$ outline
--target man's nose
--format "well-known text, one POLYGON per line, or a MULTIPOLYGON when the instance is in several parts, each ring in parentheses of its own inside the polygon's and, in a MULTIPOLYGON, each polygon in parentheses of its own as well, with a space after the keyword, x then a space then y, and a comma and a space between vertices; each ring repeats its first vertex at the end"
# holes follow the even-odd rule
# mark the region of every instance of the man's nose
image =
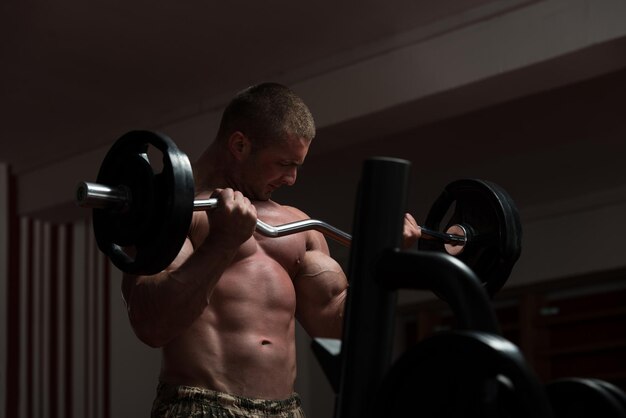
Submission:
POLYGON ((289 186, 293 185, 295 183, 297 176, 297 167, 292 167, 283 175, 282 180, 283 184, 289 186))

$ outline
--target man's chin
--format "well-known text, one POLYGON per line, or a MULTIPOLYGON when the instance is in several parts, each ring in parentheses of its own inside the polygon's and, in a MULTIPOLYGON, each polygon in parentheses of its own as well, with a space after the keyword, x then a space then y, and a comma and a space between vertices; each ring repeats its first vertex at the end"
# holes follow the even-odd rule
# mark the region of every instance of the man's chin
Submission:
POLYGON ((264 194, 264 198, 260 199, 261 200, 270 200, 274 191, 277 189, 275 188, 271 188, 273 189, 267 190, 264 194))
POLYGON ((272 194, 273 190, 267 190, 259 192, 257 192, 253 190, 248 190, 247 193, 244 193, 245 196, 252 201, 266 201, 270 199, 272 194))

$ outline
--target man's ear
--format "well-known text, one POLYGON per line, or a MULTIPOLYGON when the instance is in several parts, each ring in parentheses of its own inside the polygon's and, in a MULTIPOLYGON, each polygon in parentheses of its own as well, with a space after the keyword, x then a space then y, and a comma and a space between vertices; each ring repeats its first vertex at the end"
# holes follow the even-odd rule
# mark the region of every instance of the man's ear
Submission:
POLYGON ((241 131, 236 131, 232 133, 228 139, 228 148, 231 153, 236 160, 241 160, 249 155, 251 149, 251 145, 250 141, 241 131))

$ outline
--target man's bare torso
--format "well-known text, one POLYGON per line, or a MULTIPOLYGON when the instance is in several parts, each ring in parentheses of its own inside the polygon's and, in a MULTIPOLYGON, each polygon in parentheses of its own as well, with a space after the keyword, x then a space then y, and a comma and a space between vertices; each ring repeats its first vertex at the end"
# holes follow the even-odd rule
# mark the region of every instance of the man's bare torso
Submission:
MULTIPOLYGON (((307 249, 308 233, 301 233, 279 238, 267 238, 256 233, 242 245, 234 261, 220 279, 211 296, 207 307, 198 319, 186 330, 163 347, 162 381, 178 384, 197 386, 244 396, 271 399, 287 398, 292 392, 296 373, 295 340, 295 322, 296 296, 293 281, 307 249)), ((302 213, 267 200, 267 202, 254 202, 259 219, 271 225, 277 225, 302 219, 302 213)), ((189 238, 196 248, 208 234, 208 224, 205 212, 195 214, 189 238)))

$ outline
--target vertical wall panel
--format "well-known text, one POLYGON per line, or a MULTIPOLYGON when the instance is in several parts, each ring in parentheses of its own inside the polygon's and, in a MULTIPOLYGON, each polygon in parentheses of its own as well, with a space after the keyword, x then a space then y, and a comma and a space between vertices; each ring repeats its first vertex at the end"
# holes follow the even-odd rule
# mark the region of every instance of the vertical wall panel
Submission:
POLYGON ((20 316, 19 327, 20 331, 19 340, 19 345, 21 354, 20 359, 19 382, 19 408, 16 417, 29 417, 27 403, 29 402, 28 395, 29 390, 28 381, 29 344, 28 326, 29 310, 28 301, 30 290, 28 283, 28 262, 30 258, 28 253, 29 243, 29 222, 27 218, 20 218, 20 242, 19 249, 20 271, 19 277, 20 289, 20 316))
POLYGON ((11 174, 9 167, 4 164, 0 164, 0 308, 0 337, 2 344, 0 351, 0 377, 3 381, 1 387, 6 390, 0 390, 0 411, 8 417, 18 415, 20 400, 20 387, 19 383, 21 354, 19 345, 20 341, 20 260, 19 256, 20 240, 20 227, 16 207, 17 202, 16 193, 17 193, 15 176, 11 174))
POLYGON ((0 164, 0 346, 0 416, 15 418, 72 418, 76 417, 111 418, 111 330, 112 326, 111 297, 111 264, 97 248, 89 221, 80 220, 70 224, 56 224, 43 220, 17 216, 14 205, 16 191, 7 168, 0 164))
MULTIPOLYGON (((95 315, 94 309, 95 305, 95 271, 94 266, 97 262, 95 248, 93 244, 92 235, 90 234, 87 248, 88 252, 88 263, 85 275, 86 291, 86 300, 89 304, 85 306, 85 320, 86 329, 85 336, 87 349, 86 354, 87 363, 86 366, 86 383, 88 390, 88 394, 86 399, 87 407, 86 414, 91 417, 96 418, 96 401, 97 389, 94 383, 95 376, 94 367, 96 356, 96 351, 94 341, 94 337, 95 331, 94 327, 95 315)), ((87 232, 91 232, 90 227, 87 232)))
POLYGON ((103 374, 102 382, 103 386, 103 418, 110 418, 110 386, 111 382, 110 373, 111 367, 110 363, 111 353, 111 320, 110 295, 111 265, 108 259, 102 255, 103 277, 102 283, 103 303, 103 354, 102 368, 103 374))
POLYGON ((10 186, 11 192, 9 196, 10 218, 10 240, 9 283, 10 283, 8 295, 9 299, 8 304, 9 308, 7 322, 8 320, 9 333, 8 337, 9 343, 9 348, 7 354, 10 361, 10 367, 7 371, 7 378, 12 383, 7 383, 7 393, 10 397, 12 406, 11 411, 7 416, 11 414, 17 415, 22 398, 23 392, 20 391, 19 379, 20 375, 20 366, 23 362, 22 352, 20 347, 21 302, 20 273, 21 269, 20 256, 20 219, 17 213, 17 184, 15 176, 11 175, 10 186))
POLYGON ((59 323, 58 300, 59 296, 58 275, 58 226, 52 224, 49 228, 48 251, 48 266, 47 270, 48 274, 47 280, 48 292, 46 293, 48 302, 47 318, 48 322, 46 329, 48 342, 46 346, 48 370, 48 409, 50 418, 59 418, 59 404, 58 400, 59 396, 58 374, 59 358, 59 323))
POLYGON ((66 332, 67 320, 64 307, 65 303, 64 281, 65 269, 64 263, 65 257, 65 253, 66 225, 57 225, 57 239, 55 244, 57 248, 57 255, 56 259, 57 267, 57 328, 57 347, 56 360, 57 364, 56 368, 57 372, 55 381, 57 385, 56 397, 58 416, 64 418, 66 417, 64 405, 64 394, 66 391, 64 375, 65 367, 65 341, 64 337, 66 332))
POLYGON ((93 283, 92 276, 92 266, 94 262, 91 228, 85 228, 85 235, 86 239, 85 248, 85 257, 86 261, 83 278, 84 280, 84 295, 83 299, 84 303, 83 309, 84 315, 84 322, 83 339, 85 347, 84 363, 83 368, 84 372, 85 398, 83 416, 91 416, 92 414, 93 385, 91 385, 91 368, 93 353, 93 349, 91 337, 91 321, 92 313, 90 307, 93 307, 92 292, 93 283))
POLYGON ((9 251, 8 270, 7 309, 7 328, 8 334, 6 338, 7 344, 7 402, 7 416, 17 415, 20 401, 19 371, 21 356, 19 343, 20 331, 20 284, 19 280, 20 270, 19 247, 20 247, 19 220, 17 213, 17 189, 15 176, 9 173, 9 190, 7 202, 8 206, 8 247, 9 251))
POLYGON ((92 377, 90 383, 93 388, 92 409, 91 416, 94 418, 100 418, 101 409, 99 393, 100 389, 100 372, 99 368, 100 360, 99 322, 101 317, 100 309, 101 305, 100 299, 101 295, 100 288, 101 278, 99 266, 100 266, 100 258, 97 246, 92 245, 92 251, 93 263, 90 270, 91 276, 89 280, 91 284, 92 293, 91 324, 91 365, 92 377))
POLYGON ((72 376, 72 413, 73 417, 86 417, 85 411, 86 407, 86 398, 88 390, 85 379, 85 367, 87 347, 85 343, 84 335, 86 327, 85 320, 86 315, 85 308, 85 296, 86 280, 85 273, 87 264, 86 253, 87 241, 86 224, 84 220, 75 224, 73 236, 74 246, 72 250, 73 254, 72 266, 73 276, 71 280, 73 291, 73 296, 71 306, 73 313, 74 329, 75 331, 72 340, 73 365, 72 376))
POLYGON ((49 352, 48 348, 50 344, 50 319, 48 314, 50 309, 50 301, 48 296, 50 292, 50 284, 49 280, 50 276, 49 268, 50 258, 50 224, 46 222, 41 223, 42 232, 41 234, 42 238, 40 244, 41 250, 41 254, 39 270, 40 294, 39 329, 40 339, 39 350, 40 366, 39 387, 40 385, 41 412, 41 416, 48 417, 50 408, 49 383, 49 377, 50 373, 49 364, 49 352))
POLYGON ((63 276, 64 299, 62 304, 64 311, 64 320, 65 326, 63 338, 64 343, 63 358, 64 367, 63 372, 63 385, 64 389, 63 396, 63 409, 65 418, 73 418, 73 368, 73 355, 74 351, 73 340, 74 331, 73 304, 73 267, 72 262, 74 238, 74 228, 72 224, 67 224, 65 230, 63 266, 64 272, 63 276))
POLYGON ((44 220, 18 216, 15 208, 17 190, 15 182, 6 166, 0 163, 0 308, 0 416, 15 418, 72 418, 76 417, 111 418, 111 264, 98 249, 88 220, 81 220, 68 224, 55 224, 44 220))
POLYGON ((26 252, 24 255, 27 272, 26 273, 27 280, 26 311, 26 315, 25 319, 26 323, 26 364, 26 386, 29 390, 25 393, 26 413, 26 418, 33 418, 35 415, 35 350, 36 345, 35 338, 35 302, 36 298, 35 277, 35 252, 37 247, 35 244, 35 223, 30 219, 26 221, 27 227, 27 231, 25 236, 28 242, 25 244, 26 252))
MULTIPOLYGON (((5 307, 7 302, 8 278, 8 264, 9 252, 8 243, 9 239, 7 233, 9 221, 8 220, 8 198, 9 194, 8 187, 8 167, 4 164, 0 164, 0 306, 5 307)), ((0 376, 3 380, 0 385, 7 387, 7 390, 0 390, 0 410, 4 413, 8 411, 7 396, 8 389, 7 354, 7 311, 1 308, 0 313, 0 344, 2 344, 0 351, 0 376), (6 383, 3 379, 7 379, 6 383)))
POLYGON ((43 389, 41 385, 42 381, 43 366, 40 355, 42 340, 40 332, 41 317, 40 313, 42 305, 42 296, 40 278, 40 267, 43 256, 42 242, 43 242, 42 226, 40 221, 33 221, 33 227, 34 231, 33 240, 32 275, 32 288, 33 300, 31 316, 32 337, 32 372, 31 381, 33 417, 43 417, 42 398, 42 393, 43 389))

